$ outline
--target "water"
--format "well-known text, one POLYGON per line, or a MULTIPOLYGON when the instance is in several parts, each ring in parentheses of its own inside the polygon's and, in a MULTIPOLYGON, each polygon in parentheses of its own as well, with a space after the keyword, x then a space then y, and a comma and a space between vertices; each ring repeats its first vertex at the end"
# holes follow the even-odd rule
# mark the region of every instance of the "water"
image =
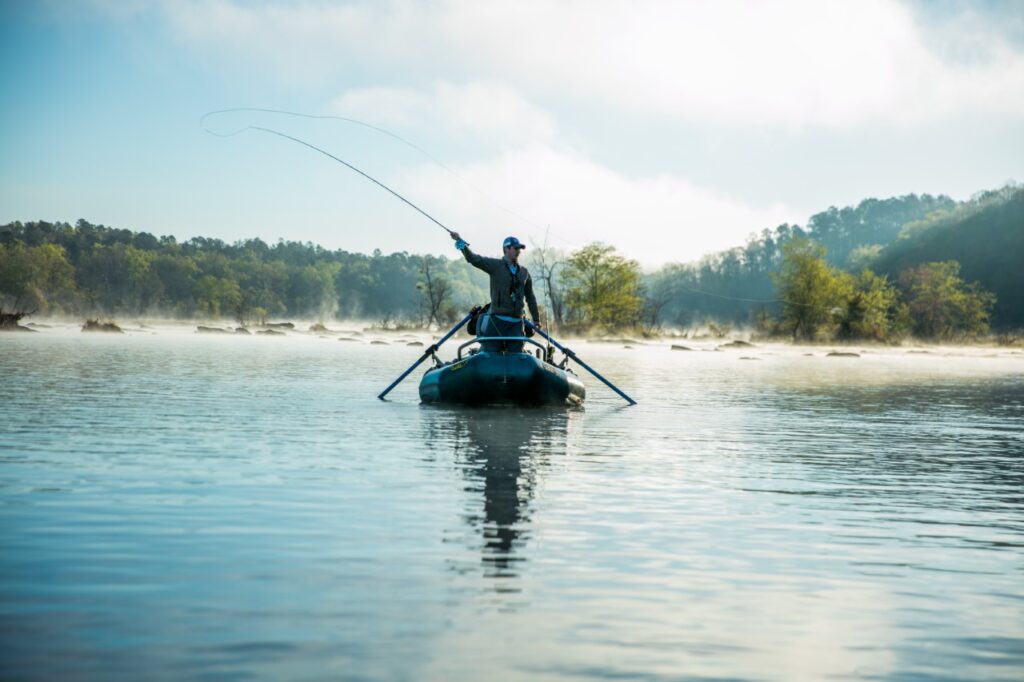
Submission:
POLYGON ((418 405, 415 374, 383 403, 373 397, 422 351, 395 340, 387 346, 294 334, 287 338, 201 336, 160 330, 115 337, 49 329, 37 335, 0 335, 0 678, 9 679, 677 680, 682 679, 1022 679, 1024 663, 1024 354, 1007 351, 873 351, 858 358, 826 358, 822 349, 753 348, 723 352, 672 352, 664 345, 636 347, 575 343, 577 351, 640 401, 631 408, 590 378, 584 410, 458 409, 418 405))

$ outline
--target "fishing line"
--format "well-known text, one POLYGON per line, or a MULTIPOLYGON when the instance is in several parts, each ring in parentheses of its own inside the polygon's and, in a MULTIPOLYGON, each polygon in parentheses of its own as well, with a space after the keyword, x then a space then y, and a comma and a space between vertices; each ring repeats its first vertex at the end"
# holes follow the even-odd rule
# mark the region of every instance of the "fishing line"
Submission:
POLYGON ((205 122, 208 117, 230 113, 247 112, 267 113, 316 120, 335 120, 357 125, 387 136, 411 148, 473 190, 493 206, 518 219, 535 227, 540 228, 538 223, 499 203, 480 187, 445 164, 425 149, 411 141, 386 129, 354 118, 337 115, 319 115, 267 108, 246 107, 209 111, 200 118, 200 125, 204 131, 218 137, 231 137, 251 129, 262 129, 255 126, 247 126, 228 133, 220 133, 207 127, 205 122))

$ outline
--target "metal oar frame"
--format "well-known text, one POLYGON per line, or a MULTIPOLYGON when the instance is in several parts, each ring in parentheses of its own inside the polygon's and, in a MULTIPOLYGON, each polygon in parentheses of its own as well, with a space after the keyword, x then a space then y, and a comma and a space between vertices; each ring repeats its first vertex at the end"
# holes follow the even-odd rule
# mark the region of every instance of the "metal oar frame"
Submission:
MULTIPOLYGON (((527 319, 523 322, 548 341, 550 345, 546 348, 534 339, 524 336, 505 336, 477 337, 460 345, 457 350, 457 359, 461 359, 463 349, 470 345, 486 341, 520 341, 534 345, 543 351, 544 361, 565 370, 570 358, 632 405, 638 404, 634 400, 578 357, 574 351, 562 345, 527 319), (553 349, 561 351, 564 356, 561 362, 557 365, 552 361, 553 349)), ((382 392, 377 397, 383 401, 386 395, 424 361, 429 357, 433 359, 435 368, 445 364, 436 356, 440 346, 452 336, 473 317, 474 313, 470 312, 438 341, 427 348, 416 362, 406 370, 382 392)))

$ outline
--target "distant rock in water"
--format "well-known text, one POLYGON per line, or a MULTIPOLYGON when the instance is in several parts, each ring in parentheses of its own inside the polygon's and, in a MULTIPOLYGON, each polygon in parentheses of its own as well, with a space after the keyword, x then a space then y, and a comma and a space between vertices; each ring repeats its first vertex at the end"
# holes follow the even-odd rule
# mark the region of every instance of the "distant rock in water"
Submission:
POLYGON ((82 328, 82 332, 96 332, 119 333, 123 333, 123 330, 119 326, 112 322, 101 323, 97 320, 88 318, 82 328))
MULTIPOLYGON (((20 313, 6 313, 0 312, 0 331, 13 331, 36 332, 36 330, 19 324, 19 322, 25 314, 20 313)), ((37 325, 40 326, 47 326, 45 325, 37 325)))
POLYGON ((337 341, 341 341, 354 342, 358 340, 356 339, 345 337, 341 337, 337 339, 339 340, 337 341))
POLYGON ((693 349, 684 345, 672 344, 670 348, 673 351, 692 351, 693 349))
POLYGON ((197 326, 196 333, 209 334, 226 334, 233 333, 229 330, 217 327, 197 326))
POLYGON ((742 340, 734 340, 724 344, 719 345, 719 348, 744 348, 757 347, 753 344, 742 340))
POLYGON ((849 352, 845 352, 833 351, 826 354, 826 357, 860 357, 859 353, 849 352))
POLYGON ((268 329, 264 330, 260 330, 255 333, 259 335, 282 336, 286 336, 287 335, 283 332, 272 329, 268 329))
POLYGON ((425 344, 419 341, 410 341, 405 345, 410 346, 421 347, 425 344))
POLYGON ((315 323, 309 327, 309 332, 332 332, 326 326, 320 323, 315 323))
POLYGON ((371 345, 390 345, 388 342, 380 340, 373 340, 372 342, 371 340, 371 345))
POLYGON ((247 335, 251 335, 251 332, 247 329, 243 327, 238 327, 234 330, 236 334, 247 335))
POLYGON ((294 330, 295 326, 294 323, 288 322, 282 322, 280 323, 267 323, 263 326, 269 329, 285 329, 294 330))
POLYGON ((633 346, 629 345, 624 345, 623 348, 626 349, 633 349, 633 346))

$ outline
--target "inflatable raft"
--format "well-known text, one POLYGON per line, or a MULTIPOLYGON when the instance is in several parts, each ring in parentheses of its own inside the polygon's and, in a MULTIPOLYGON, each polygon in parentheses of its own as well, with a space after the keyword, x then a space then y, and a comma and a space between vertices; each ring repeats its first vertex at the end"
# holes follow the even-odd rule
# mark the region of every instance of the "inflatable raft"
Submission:
POLYGON ((512 404, 531 405, 579 405, 585 398, 585 387, 579 378, 570 370, 551 361, 551 353, 538 343, 525 337, 479 337, 460 346, 455 360, 435 365, 422 378, 419 387, 420 400, 425 403, 448 403, 470 405, 512 404), (463 351, 466 347, 483 341, 523 343, 536 345, 540 350, 536 355, 525 351, 506 352, 473 348, 464 356, 463 351))

